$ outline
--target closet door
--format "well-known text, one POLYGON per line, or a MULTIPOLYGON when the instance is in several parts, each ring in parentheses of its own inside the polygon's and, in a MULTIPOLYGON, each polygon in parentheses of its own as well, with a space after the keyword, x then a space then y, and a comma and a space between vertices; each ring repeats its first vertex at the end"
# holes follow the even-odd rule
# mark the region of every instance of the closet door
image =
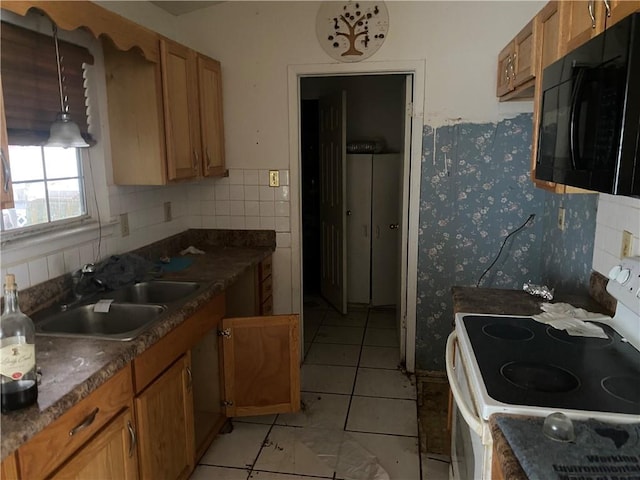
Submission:
POLYGON ((369 304, 370 298, 370 267, 371 245, 371 206, 372 184, 372 154, 352 154, 347 156, 347 288, 348 302, 369 304))
POLYGON ((401 197, 400 184, 401 186, 402 159, 400 154, 379 154, 373 156, 372 181, 372 215, 371 302, 372 306, 397 305, 398 263, 398 252, 401 235, 399 230, 400 222, 399 216, 401 197))

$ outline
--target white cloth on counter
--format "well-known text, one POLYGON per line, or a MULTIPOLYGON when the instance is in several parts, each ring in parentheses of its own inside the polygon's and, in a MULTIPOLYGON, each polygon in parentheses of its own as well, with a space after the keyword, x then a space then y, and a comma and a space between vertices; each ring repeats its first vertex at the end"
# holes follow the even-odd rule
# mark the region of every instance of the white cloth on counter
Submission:
POLYGON ((606 315, 587 311, 581 308, 574 307, 573 305, 565 303, 550 303, 544 302, 540 308, 545 312, 531 317, 535 320, 549 325, 557 329, 566 331, 568 335, 576 336, 600 338, 609 338, 602 328, 589 321, 606 320, 612 318, 606 315))
POLYGON ((197 248, 193 246, 190 246, 185 249, 181 251, 180 252, 181 255, 194 254, 202 254, 206 253, 202 250, 198 249, 197 248))

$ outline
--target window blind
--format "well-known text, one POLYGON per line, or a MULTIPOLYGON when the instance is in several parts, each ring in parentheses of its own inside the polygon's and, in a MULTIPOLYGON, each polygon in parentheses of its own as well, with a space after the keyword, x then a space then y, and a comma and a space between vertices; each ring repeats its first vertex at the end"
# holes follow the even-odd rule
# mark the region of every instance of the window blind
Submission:
MULTIPOLYGON (((42 34, 2 21, 0 31, 0 68, 4 97, 6 124, 10 145, 42 145, 48 140, 50 127, 61 109, 54 41, 52 36, 42 34)), ((84 138, 90 144, 95 143, 88 132, 88 125, 84 71, 83 64, 93 64, 93 57, 86 48, 59 40, 61 63, 63 70, 63 92, 68 98, 69 113, 73 121, 77 123, 84 138)))

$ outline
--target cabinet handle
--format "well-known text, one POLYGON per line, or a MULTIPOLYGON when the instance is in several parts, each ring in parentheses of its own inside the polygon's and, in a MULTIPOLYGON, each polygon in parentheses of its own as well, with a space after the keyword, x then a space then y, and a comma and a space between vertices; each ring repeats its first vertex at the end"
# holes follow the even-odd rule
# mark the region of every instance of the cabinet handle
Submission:
POLYGON ((4 152, 4 148, 0 148, 0 156, 2 164, 4 178, 4 182, 2 187, 5 193, 9 193, 9 188, 11 181, 11 173, 9 165, 7 159, 7 157, 4 152))
POLYGON ((188 384, 187 386, 189 390, 191 390, 193 382, 193 377, 192 372, 190 367, 186 367, 186 371, 188 376, 188 384))
POLYGON ((389 229, 394 230, 394 229, 398 229, 399 228, 399 224, 390 224, 389 227, 389 229))
POLYGON ((606 10, 606 14, 607 18, 611 17, 611 9, 610 5, 609 0, 604 0, 604 2, 606 10))
POLYGON ((130 445, 129 452, 128 454, 130 458, 133 456, 135 449, 136 444, 137 446, 137 437, 134 429, 130 421, 127 422, 127 427, 129 432, 130 438, 130 445))
POLYGON ((208 148, 205 149, 205 150, 207 162, 207 168, 210 169, 212 168, 211 159, 210 153, 208 148))
POLYGON ((592 25, 591 25, 594 30, 596 27, 596 22, 594 10, 594 4, 595 0, 589 0, 588 5, 587 4, 588 8, 589 15, 591 19, 592 25))
POLYGON ((75 427, 69 432, 69 436, 72 436, 84 429, 90 426, 94 421, 99 411, 99 407, 96 407, 80 424, 75 427))
POLYGON ((199 155, 196 149, 194 149, 194 156, 193 167, 194 171, 197 171, 198 169, 199 159, 199 155))
POLYGON ((516 78, 515 63, 516 58, 517 54, 515 53, 514 53, 511 61, 510 62, 510 66, 512 74, 512 75, 514 82, 516 78))

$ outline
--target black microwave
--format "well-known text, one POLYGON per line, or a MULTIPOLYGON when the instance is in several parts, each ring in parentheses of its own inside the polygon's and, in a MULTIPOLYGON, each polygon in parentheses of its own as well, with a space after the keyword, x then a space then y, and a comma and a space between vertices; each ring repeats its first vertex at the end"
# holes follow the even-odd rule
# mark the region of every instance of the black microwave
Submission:
POLYGON ((542 83, 541 115, 535 173, 538 179, 616 195, 640 196, 640 164, 638 157, 640 146, 640 13, 635 13, 622 20, 544 69, 542 83))

